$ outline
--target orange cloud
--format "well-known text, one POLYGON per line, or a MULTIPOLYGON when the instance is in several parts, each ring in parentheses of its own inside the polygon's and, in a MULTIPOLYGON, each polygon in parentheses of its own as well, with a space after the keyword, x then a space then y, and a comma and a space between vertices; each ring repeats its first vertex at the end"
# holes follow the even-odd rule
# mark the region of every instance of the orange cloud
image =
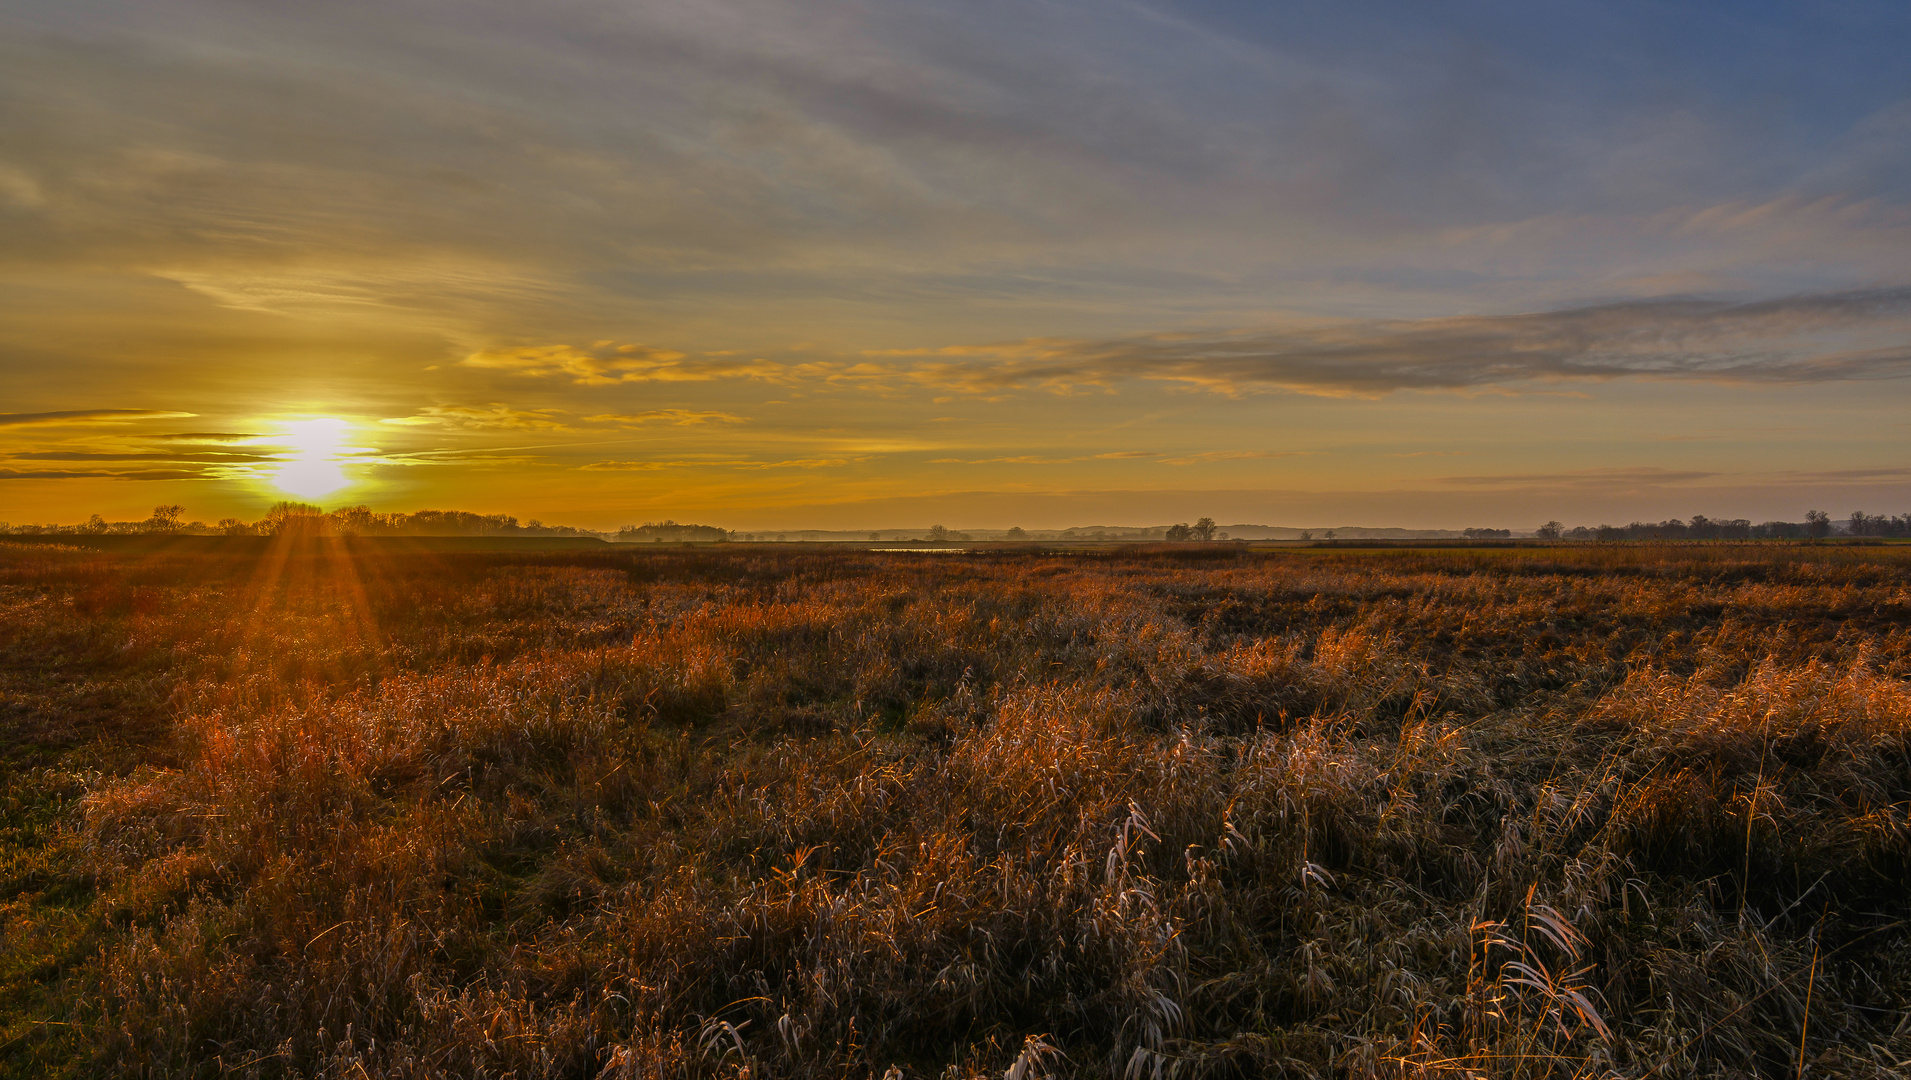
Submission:
POLYGON ((673 426, 695 426, 707 424, 739 424, 748 422, 747 418, 732 413, 709 410, 658 409, 635 413, 594 415, 586 418, 589 422, 627 427, 641 427, 659 424, 673 426))
POLYGON ((481 430, 560 430, 568 426, 556 418, 564 414, 559 410, 518 410, 502 403, 491 403, 484 406, 434 406, 425 408, 412 416, 384 419, 379 423, 398 426, 437 426, 481 430))
POLYGON ((568 377, 573 384, 583 386, 605 386, 623 383, 668 382, 702 382, 733 379, 752 379, 774 382, 789 382, 802 375, 802 368, 759 359, 739 360, 724 358, 690 359, 686 353, 641 345, 599 342, 586 349, 564 344, 533 346, 474 352, 461 361, 464 366, 509 371, 527 377, 568 377))

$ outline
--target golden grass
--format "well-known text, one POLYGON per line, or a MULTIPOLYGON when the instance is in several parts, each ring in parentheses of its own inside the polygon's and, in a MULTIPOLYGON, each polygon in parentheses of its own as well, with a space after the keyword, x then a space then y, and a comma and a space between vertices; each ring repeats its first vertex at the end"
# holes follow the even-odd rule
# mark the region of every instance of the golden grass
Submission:
MULTIPOLYGON (((1890 1076, 1910 1067, 1911 580, 1902 551, 1738 546, 1304 555, 1128 552, 1090 559, 1008 554, 949 559, 731 552, 352 559, 305 539, 247 565, 0 549, 0 601, 24 629, 7 656, 9 685, 31 688, 33 753, 67 764, 33 796, 57 811, 94 951, 23 979, 48 988, 20 1006, 74 1027, 62 1042, 10 1028, 9 1067, 152 1076, 1361 1076, 1890 1076), (124 706, 83 712, 88 678, 124 706)), ((43 882, 12 887, 10 934, 54 926, 59 906, 43 882)))

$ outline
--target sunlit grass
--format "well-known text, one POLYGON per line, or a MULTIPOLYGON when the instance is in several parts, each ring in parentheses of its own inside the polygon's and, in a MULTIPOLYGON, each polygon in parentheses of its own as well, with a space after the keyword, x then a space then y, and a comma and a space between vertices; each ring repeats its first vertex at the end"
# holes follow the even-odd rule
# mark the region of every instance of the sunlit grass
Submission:
POLYGON ((292 537, 255 562, 129 561, 80 552, 0 553, 0 593, 21 632, 5 648, 8 686, 37 686, 52 772, 20 773, 29 830, 6 834, 15 873, 0 991, 46 1024, 9 1027, 12 1067, 156 1075, 883 1076, 1793 1076, 1804 1049, 1813 1075, 1891 1076, 1911 1052, 1902 1018, 1911 967, 1904 875, 1911 862, 1911 597, 1903 550, 1736 547, 1357 553, 1132 552, 1094 559, 980 553, 960 560, 744 551, 340 559, 338 547, 292 537))

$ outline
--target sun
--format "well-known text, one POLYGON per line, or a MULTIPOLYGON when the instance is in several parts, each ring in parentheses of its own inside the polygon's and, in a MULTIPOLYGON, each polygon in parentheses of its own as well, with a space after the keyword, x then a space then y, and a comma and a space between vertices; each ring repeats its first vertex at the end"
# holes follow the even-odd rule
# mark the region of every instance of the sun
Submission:
POLYGON ((285 423, 285 438, 291 445, 293 455, 273 477, 274 485, 285 492, 309 498, 319 497, 349 485, 352 481, 342 470, 340 456, 343 441, 351 426, 347 422, 332 417, 285 423))

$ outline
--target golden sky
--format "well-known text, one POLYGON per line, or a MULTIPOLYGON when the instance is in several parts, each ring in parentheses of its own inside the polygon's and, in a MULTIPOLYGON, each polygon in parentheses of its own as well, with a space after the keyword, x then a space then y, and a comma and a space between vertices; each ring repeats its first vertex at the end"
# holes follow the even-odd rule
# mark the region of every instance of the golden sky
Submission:
POLYGON ((0 521, 138 518, 165 502, 198 519, 255 518, 283 497, 388 510, 465 509, 597 528, 671 517, 740 529, 1153 524, 1196 517, 1285 525, 1497 526, 1705 515, 1799 519, 1806 509, 1911 511, 1911 12, 1892 4, 1771 13, 1752 6, 1319 5, 688 2, 264 4, 0 3, 0 521))

